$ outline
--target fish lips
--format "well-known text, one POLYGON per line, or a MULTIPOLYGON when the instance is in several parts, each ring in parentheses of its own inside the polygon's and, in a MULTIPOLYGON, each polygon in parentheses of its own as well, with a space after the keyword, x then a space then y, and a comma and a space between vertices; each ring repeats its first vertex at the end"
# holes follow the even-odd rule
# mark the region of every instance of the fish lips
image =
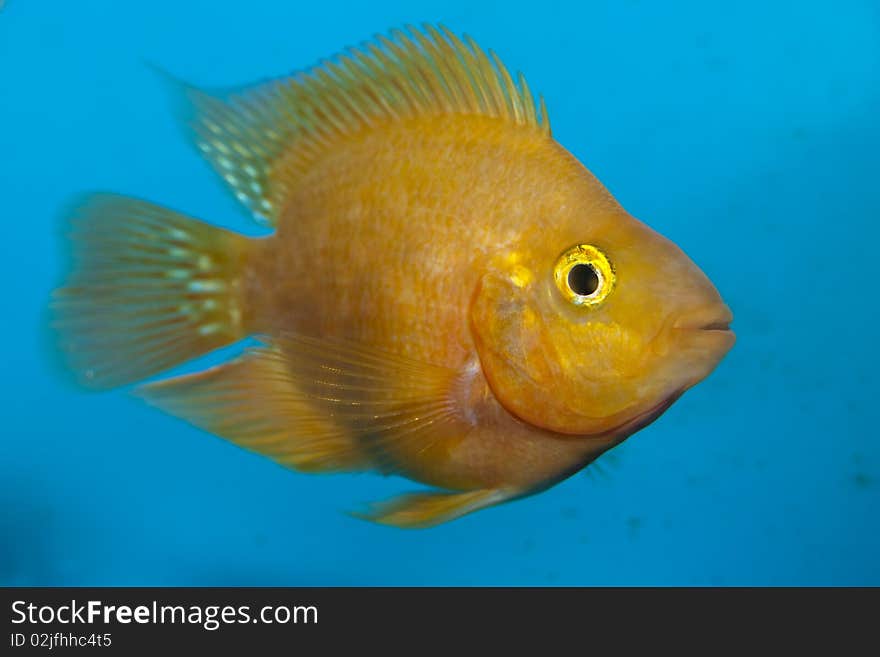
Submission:
POLYGON ((729 328, 734 316, 726 304, 705 307, 679 317, 672 323, 671 328, 673 332, 683 337, 686 342, 701 352, 709 355, 709 359, 717 364, 735 344, 737 335, 729 328))
POLYGON ((713 333, 733 333, 729 327, 733 319, 733 313, 725 303, 701 308, 689 313, 679 316, 672 324, 673 330, 694 331, 701 331, 713 333))

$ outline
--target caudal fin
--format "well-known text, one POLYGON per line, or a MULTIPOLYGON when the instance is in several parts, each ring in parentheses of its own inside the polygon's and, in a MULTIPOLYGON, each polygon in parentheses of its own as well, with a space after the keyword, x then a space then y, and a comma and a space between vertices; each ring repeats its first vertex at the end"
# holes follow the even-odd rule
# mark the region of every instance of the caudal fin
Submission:
POLYGON ((70 223, 70 235, 73 252, 73 268, 65 286, 54 292, 52 303, 54 325, 64 357, 82 385, 99 390, 134 382, 246 336, 240 289, 240 280, 249 246, 249 239, 140 200, 102 193, 88 198, 76 208, 70 223))

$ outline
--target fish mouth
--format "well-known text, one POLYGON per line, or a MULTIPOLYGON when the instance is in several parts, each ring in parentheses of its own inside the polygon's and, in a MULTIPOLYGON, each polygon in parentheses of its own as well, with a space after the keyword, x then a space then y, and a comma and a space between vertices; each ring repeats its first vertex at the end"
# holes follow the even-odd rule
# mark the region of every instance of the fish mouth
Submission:
POLYGON ((733 317, 732 311, 724 304, 699 309, 676 319, 672 326, 673 329, 692 331, 702 331, 733 334, 730 328, 733 317))
POLYGON ((730 321, 714 321, 706 324, 700 327, 699 326, 699 330, 710 331, 730 331, 730 321))

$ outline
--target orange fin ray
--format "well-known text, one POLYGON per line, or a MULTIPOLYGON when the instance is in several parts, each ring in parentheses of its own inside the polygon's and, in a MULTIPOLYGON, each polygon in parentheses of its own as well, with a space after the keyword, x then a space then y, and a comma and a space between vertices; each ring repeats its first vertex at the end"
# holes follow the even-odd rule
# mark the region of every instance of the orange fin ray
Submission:
POLYGON ((317 338, 293 334, 286 334, 275 341, 299 382, 301 392, 314 400, 315 406, 347 428, 370 452, 376 468, 385 472, 400 472, 403 464, 417 453, 427 458, 432 450, 450 450, 465 435, 469 427, 460 414, 454 394, 460 381, 459 372, 451 368, 426 363, 355 341, 317 338))
POLYGON ((206 430, 298 470, 319 472, 376 469, 387 473, 400 472, 412 454, 430 455, 432 449, 447 450, 466 434, 467 427, 458 414, 451 395, 458 375, 448 368, 428 365, 352 342, 320 339, 288 334, 279 339, 265 339, 269 346, 249 350, 241 358, 205 371, 143 386, 136 392, 149 403, 206 430))
POLYGON ((283 465, 303 471, 316 472, 353 471, 369 468, 364 452, 346 429, 316 411, 308 398, 301 393, 280 351, 272 348, 255 348, 232 361, 196 374, 188 375, 140 387, 136 393, 149 403, 200 428, 220 436, 242 447, 269 457, 283 465))
POLYGON ((479 490, 456 493, 430 492, 406 494, 387 501, 374 504, 365 512, 350 514, 356 517, 382 524, 405 528, 427 528, 453 520, 475 511, 498 504, 515 496, 512 492, 499 489, 479 489, 479 490))
POLYGON ((234 195, 258 220, 274 225, 284 208, 290 189, 317 159, 342 137, 379 124, 426 116, 457 114, 489 116, 549 135, 549 120, 542 100, 535 101, 521 73, 515 80, 495 53, 485 54, 471 38, 460 39, 447 29, 425 25, 421 30, 411 27, 349 50, 308 70, 289 77, 263 82, 241 90, 214 95, 177 81, 164 72, 182 103, 180 113, 199 151, 224 180, 234 195))
POLYGON ((54 292, 52 303, 53 322, 65 360, 83 385, 98 390, 138 381, 246 336, 237 284, 249 246, 247 238, 143 201, 110 194, 96 194, 80 202, 69 225, 75 264, 65 286, 54 292))

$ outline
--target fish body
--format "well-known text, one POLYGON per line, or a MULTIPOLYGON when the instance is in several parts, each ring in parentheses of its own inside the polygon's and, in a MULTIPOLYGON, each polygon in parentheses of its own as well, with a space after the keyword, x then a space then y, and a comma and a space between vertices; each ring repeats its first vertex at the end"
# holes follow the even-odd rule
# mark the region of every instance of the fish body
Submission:
POLYGON ((535 103, 522 77, 516 85, 499 60, 449 33, 429 27, 364 47, 310 72, 220 99, 186 87, 186 119, 197 145, 245 206, 275 229, 271 236, 253 241, 144 202, 101 195, 86 201, 72 223, 77 265, 55 302, 63 349, 86 385, 104 388, 143 379, 183 360, 249 335, 259 335, 264 346, 202 373, 147 384, 138 390, 146 400, 192 423, 299 470, 317 472, 370 470, 400 474, 441 490, 400 497, 366 512, 368 518, 400 526, 429 526, 493 504, 536 492, 577 471, 661 414, 683 392, 706 376, 733 344, 729 311, 708 279, 676 246, 628 214, 592 174, 551 137, 543 102, 535 103))
POLYGON ((439 364, 458 374, 452 393, 466 424, 448 439, 457 445, 441 460, 418 440, 395 445, 391 455, 408 476, 444 488, 494 487, 504 483, 528 489, 575 466, 595 450, 595 444, 579 444, 523 424, 499 407, 483 376, 470 325, 471 303, 490 260, 505 257, 539 238, 523 194, 533 190, 545 196, 565 174, 582 176, 583 190, 564 186, 556 193, 560 196, 587 192, 612 210, 614 203, 601 186, 555 142, 541 134, 480 116, 459 116, 391 124, 338 143, 334 157, 320 163, 290 196, 289 211, 279 218, 277 238, 269 238, 253 261, 255 286, 244 297, 261 300, 253 323, 259 334, 282 335, 286 330, 305 335, 352 340, 423 363, 439 364), (530 157, 517 157, 517 151, 532 153, 530 157))

